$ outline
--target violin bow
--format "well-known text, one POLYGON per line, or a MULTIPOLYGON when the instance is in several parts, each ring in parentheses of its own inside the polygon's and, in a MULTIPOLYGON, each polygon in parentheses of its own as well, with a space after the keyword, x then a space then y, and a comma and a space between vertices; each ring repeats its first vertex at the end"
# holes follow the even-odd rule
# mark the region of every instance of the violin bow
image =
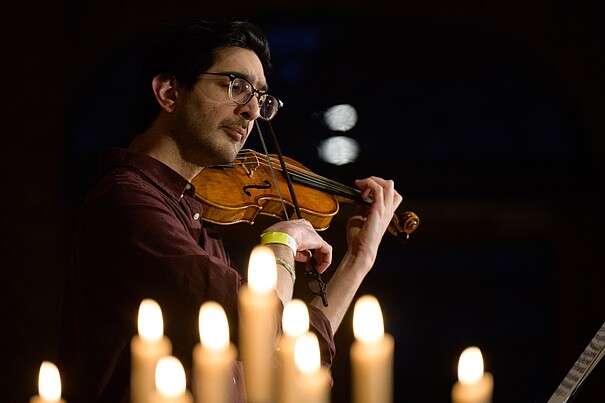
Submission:
MULTIPOLYGON (((324 307, 328 307, 328 303, 326 291, 327 286, 316 269, 317 264, 313 255, 313 250, 309 250, 312 269, 306 271, 308 282, 307 284, 312 294, 320 296, 324 307)), ((301 212, 287 167, 282 154, 277 137, 270 121, 266 121, 281 166, 283 175, 286 181, 292 200, 296 214, 299 218, 303 218, 301 212)), ((289 220, 284 201, 273 166, 271 162, 262 131, 258 119, 255 122, 268 163, 276 187, 277 187, 286 219, 289 220)))

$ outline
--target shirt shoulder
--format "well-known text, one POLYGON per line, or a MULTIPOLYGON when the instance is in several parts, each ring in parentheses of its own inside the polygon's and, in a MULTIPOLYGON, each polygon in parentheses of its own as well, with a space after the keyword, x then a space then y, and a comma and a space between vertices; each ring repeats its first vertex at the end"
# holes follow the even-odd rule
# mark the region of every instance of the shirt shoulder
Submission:
POLYGON ((176 200, 178 200, 186 194, 193 195, 192 190, 192 184, 171 168, 160 161, 148 155, 121 148, 110 148, 102 151, 100 155, 100 161, 98 175, 97 177, 99 182, 106 181, 118 186, 133 187, 147 187, 151 185, 176 200))

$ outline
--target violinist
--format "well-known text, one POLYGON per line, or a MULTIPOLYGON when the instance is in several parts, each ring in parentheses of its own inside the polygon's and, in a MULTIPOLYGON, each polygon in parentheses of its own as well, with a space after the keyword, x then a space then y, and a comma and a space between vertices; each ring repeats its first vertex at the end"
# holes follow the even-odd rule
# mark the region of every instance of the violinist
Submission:
MULTIPOLYGON (((219 302, 227 313, 233 342, 237 343, 238 292, 243 280, 213 228, 201 220, 202 206, 196 198, 192 181, 204 168, 233 161, 249 136, 256 119, 272 120, 278 112, 282 103, 269 92, 266 75, 271 69, 269 46, 263 32, 248 22, 216 22, 196 21, 168 27, 152 41, 144 57, 141 78, 138 129, 127 149, 114 148, 101 151, 98 173, 81 209, 76 229, 65 300, 58 362, 62 372, 64 396, 70 402, 98 401, 119 402, 129 400, 130 340, 135 335, 139 303, 145 298, 157 300, 164 314, 165 332, 172 340, 174 353, 189 370, 193 346, 200 341, 196 324, 201 303, 211 300, 219 302)), ((372 197, 373 204, 359 208, 346 227, 347 250, 328 283, 329 303, 326 307, 319 296, 308 303, 312 331, 318 335, 323 365, 330 367, 335 353, 334 336, 362 281, 372 267, 382 238, 401 199, 392 182, 375 176, 355 181, 363 197, 372 197)), ((292 299, 295 277, 294 262, 313 262, 314 269, 320 274, 332 267, 332 248, 305 219, 275 222, 265 230, 264 242, 274 251, 278 265, 277 293, 283 305, 292 299)), ((245 401, 241 368, 234 375, 235 388, 232 402, 245 401)))

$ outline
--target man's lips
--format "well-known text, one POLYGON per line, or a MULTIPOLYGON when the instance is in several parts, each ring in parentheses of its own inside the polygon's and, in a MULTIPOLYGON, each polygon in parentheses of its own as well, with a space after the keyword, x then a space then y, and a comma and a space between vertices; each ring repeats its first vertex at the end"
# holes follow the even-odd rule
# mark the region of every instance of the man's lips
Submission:
POLYGON ((248 131, 240 126, 235 126, 229 125, 231 126, 224 126, 225 129, 234 136, 240 138, 244 138, 248 131))

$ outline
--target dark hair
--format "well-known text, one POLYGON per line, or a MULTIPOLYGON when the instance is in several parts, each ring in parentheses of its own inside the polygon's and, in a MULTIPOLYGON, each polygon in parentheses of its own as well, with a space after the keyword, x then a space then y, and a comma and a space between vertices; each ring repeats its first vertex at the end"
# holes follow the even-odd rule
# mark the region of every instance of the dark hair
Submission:
POLYGON ((136 133, 141 133, 146 130, 157 116, 160 109, 151 90, 151 82, 156 75, 164 75, 177 78, 182 85, 189 89, 193 88, 200 74, 210 68, 214 63, 214 53, 216 49, 223 47, 238 47, 251 50, 258 56, 266 74, 271 70, 270 52, 267 39, 262 30, 253 24, 245 21, 213 22, 201 20, 175 25, 166 25, 155 35, 144 52, 138 90, 138 105, 139 109, 137 118, 136 133))

